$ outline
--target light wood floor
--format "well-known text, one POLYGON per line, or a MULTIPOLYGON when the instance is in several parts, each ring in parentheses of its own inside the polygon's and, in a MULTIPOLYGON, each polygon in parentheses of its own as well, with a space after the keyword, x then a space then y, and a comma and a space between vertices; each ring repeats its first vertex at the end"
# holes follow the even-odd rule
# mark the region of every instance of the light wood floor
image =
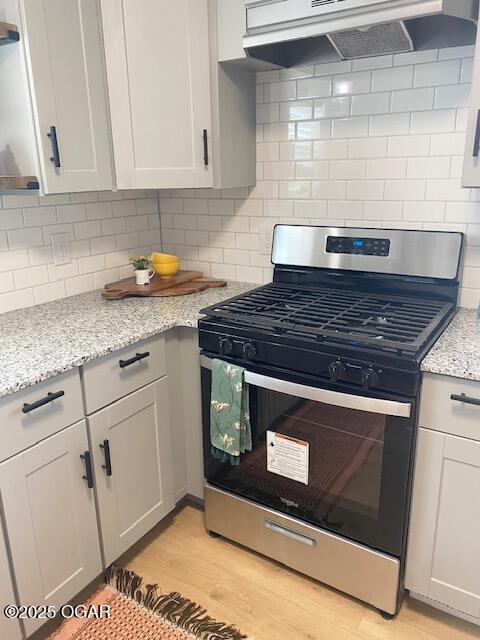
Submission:
POLYGON ((118 562, 141 575, 147 583, 158 583, 162 592, 177 591, 204 606, 212 616, 223 621, 236 624, 245 634, 254 636, 256 640, 468 640, 480 638, 480 628, 447 615, 411 599, 406 599, 397 618, 387 622, 372 608, 226 540, 210 538, 204 529, 202 511, 195 506, 186 505, 151 532, 118 562))

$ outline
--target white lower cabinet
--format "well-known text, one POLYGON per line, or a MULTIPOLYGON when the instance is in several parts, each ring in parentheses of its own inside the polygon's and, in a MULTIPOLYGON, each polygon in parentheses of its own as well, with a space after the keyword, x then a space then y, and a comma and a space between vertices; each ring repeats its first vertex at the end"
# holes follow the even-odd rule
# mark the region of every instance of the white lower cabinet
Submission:
POLYGON ((22 636, 20 628, 20 624, 17 620, 7 618, 3 613, 6 606, 10 604, 16 604, 16 600, 14 594, 12 579, 8 560, 6 547, 2 528, 0 522, 0 638, 11 640, 20 640, 22 636))
POLYGON ((414 487, 405 583, 408 589, 429 599, 480 620, 480 442, 467 438, 449 435, 421 428, 419 432, 415 471, 414 487))
MULTIPOLYGON (((85 455, 88 450, 86 423, 82 420, 8 460, 0 465, 0 488, 7 536, 12 559, 13 569, 20 604, 61 606, 70 600, 102 571, 100 549, 93 488, 89 486, 85 455)), ((40 627, 44 620, 24 620, 27 636, 40 627)))
POLYGON ((98 510, 105 565, 109 565, 138 540, 175 507, 167 377, 163 378, 133 393, 90 416, 88 420, 94 465, 95 482, 98 499, 98 510))

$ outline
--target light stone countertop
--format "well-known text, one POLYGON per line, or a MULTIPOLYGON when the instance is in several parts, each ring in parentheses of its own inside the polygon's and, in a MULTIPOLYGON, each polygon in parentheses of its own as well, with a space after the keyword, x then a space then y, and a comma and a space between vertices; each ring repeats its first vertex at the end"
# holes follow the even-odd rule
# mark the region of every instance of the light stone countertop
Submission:
MULTIPOLYGON (((211 289, 197 294, 167 298, 128 298, 116 301, 107 301, 96 291, 0 315, 0 398, 109 353, 175 327, 197 327, 200 309, 251 290, 257 285, 230 281, 226 288, 211 289)), ((480 381, 480 320, 474 310, 460 309, 455 317, 421 364, 422 371, 480 381)))
POLYGON ((196 327, 200 316, 200 309, 243 293, 259 285, 237 282, 228 282, 227 287, 210 289, 197 294, 165 298, 128 298, 120 300, 103 300, 99 290, 0 315, 0 398, 104 355, 175 327, 196 327))
POLYGON ((480 319, 474 309, 460 309, 450 324, 421 363, 421 371, 461 378, 480 381, 480 319))

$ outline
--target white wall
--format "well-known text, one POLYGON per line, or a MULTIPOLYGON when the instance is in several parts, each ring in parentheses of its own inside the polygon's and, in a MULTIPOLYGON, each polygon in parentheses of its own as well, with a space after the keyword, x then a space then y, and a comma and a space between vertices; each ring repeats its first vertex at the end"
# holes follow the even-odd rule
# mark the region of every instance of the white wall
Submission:
POLYGON ((468 235, 461 298, 461 306, 476 307, 480 297, 480 190, 461 189, 460 185, 472 64, 473 47, 463 47, 382 57, 258 74, 258 182, 256 188, 217 192, 210 190, 160 192, 161 221, 164 250, 180 255, 187 267, 200 269, 213 276, 256 282, 270 281, 272 274, 269 256, 259 254, 259 225, 280 222, 451 230, 461 230, 468 235))
POLYGON ((159 249, 161 240, 160 236, 157 192, 120 192, 98 192, 40 197, 28 194, 18 196, 4 195, 0 200, 0 313, 30 306, 99 288, 132 272, 128 262, 129 255, 146 254, 159 249), (52 257, 50 235, 64 231, 69 234, 72 260, 69 264, 54 267, 52 257))

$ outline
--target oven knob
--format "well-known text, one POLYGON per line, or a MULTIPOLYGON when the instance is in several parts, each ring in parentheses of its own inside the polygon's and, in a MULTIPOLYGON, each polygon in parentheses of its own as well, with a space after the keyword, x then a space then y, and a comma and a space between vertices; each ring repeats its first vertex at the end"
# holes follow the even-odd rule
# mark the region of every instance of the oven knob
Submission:
POLYGON ((346 372, 346 367, 342 362, 338 361, 333 361, 329 366, 328 370, 330 378, 333 382, 337 382, 346 372))
POLYGON ((245 361, 252 359, 257 353, 257 350, 253 343, 249 342, 246 343, 242 345, 242 356, 245 361))
POLYGON ((228 355, 232 353, 234 347, 233 343, 230 339, 226 338, 221 338, 219 341, 219 349, 220 353, 224 355, 228 355))
POLYGON ((367 389, 371 387, 375 387, 378 383, 379 379, 378 373, 372 368, 362 369, 361 374, 361 381, 364 388, 367 389))

